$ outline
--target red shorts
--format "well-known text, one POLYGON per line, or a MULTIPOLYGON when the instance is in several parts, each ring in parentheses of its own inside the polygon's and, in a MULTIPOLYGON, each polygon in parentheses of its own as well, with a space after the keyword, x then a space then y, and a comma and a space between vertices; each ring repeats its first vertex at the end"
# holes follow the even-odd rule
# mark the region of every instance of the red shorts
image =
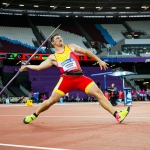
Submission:
POLYGON ((92 79, 85 76, 84 75, 80 76, 75 76, 65 75, 61 75, 61 76, 55 88, 54 87, 54 91, 64 96, 67 93, 73 90, 77 89, 82 91, 86 93, 87 95, 88 93, 88 91, 90 87, 94 84, 94 81, 92 79))

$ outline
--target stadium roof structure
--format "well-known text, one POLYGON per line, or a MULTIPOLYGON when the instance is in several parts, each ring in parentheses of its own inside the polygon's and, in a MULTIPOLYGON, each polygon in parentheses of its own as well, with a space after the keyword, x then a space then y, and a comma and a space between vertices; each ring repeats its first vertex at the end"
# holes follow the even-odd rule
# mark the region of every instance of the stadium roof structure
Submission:
POLYGON ((83 16, 114 16, 118 16, 122 15, 126 16, 133 15, 150 15, 150 0, 2 0, 0 4, 0 14, 11 13, 21 13, 33 14, 54 15, 59 15, 61 16, 66 15, 82 17, 83 16))

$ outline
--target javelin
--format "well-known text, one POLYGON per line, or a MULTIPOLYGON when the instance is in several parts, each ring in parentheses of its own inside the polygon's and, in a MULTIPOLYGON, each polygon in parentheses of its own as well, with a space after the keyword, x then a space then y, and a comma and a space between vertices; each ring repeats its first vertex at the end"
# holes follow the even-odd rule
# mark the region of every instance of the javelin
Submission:
MULTIPOLYGON (((34 58, 34 56, 41 48, 48 40, 52 35, 60 26, 61 24, 59 26, 54 29, 54 30, 47 38, 35 52, 33 55, 32 53, 32 55, 24 65, 27 65, 30 61, 32 58, 33 56, 34 58)), ((20 72, 20 69, 16 74, 6 85, 1 91, 0 94, 2 94, 2 93, 8 86, 17 76, 20 72)))

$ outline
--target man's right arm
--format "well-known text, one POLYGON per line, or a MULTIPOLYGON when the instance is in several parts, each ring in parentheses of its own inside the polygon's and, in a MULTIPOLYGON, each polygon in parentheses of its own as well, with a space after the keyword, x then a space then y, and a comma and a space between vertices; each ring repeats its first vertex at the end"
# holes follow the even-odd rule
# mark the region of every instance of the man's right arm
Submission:
POLYGON ((38 71, 51 67, 53 64, 51 59, 50 58, 50 57, 44 61, 39 65, 26 65, 21 67, 20 70, 21 72, 27 70, 28 68, 32 70, 37 70, 38 71))
POLYGON ((107 88, 108 91, 112 91, 113 93, 114 89, 110 88, 107 88))

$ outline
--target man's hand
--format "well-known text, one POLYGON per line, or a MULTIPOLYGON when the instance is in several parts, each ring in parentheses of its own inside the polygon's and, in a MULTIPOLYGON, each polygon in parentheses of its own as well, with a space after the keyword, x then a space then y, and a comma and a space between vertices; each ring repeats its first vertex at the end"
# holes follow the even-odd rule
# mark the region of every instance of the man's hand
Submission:
POLYGON ((27 66, 26 65, 23 65, 22 67, 21 65, 20 72, 26 71, 27 70, 27 66))
POLYGON ((102 71, 103 67, 105 71, 108 67, 107 65, 110 65, 106 63, 107 62, 101 61, 100 60, 99 65, 102 71))

